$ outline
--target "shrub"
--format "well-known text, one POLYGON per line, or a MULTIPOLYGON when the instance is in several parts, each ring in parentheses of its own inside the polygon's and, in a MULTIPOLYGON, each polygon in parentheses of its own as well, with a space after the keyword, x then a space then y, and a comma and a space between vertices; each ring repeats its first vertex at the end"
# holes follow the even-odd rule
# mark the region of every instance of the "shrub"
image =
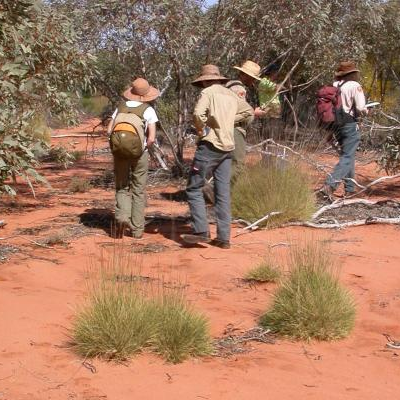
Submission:
POLYGON ((297 339, 304 339, 333 340, 342 338, 347 336, 354 326, 355 312, 354 302, 348 291, 341 286, 331 257, 324 246, 316 242, 311 242, 296 249, 292 249, 290 259, 290 274, 275 294, 272 306, 268 312, 261 318, 261 324, 282 335, 297 339))
POLYGON ((379 165, 389 174, 392 173, 394 174, 400 172, 400 130, 395 130, 389 133, 388 133, 382 146, 382 154, 378 161, 379 165))
POLYGON ((155 291, 150 285, 151 280, 130 279, 121 281, 120 276, 141 276, 133 271, 135 263, 132 259, 132 253, 127 254, 121 245, 115 245, 112 255, 105 263, 103 257, 100 265, 95 269, 94 284, 89 285, 89 301, 77 314, 73 324, 72 332, 73 344, 76 352, 84 357, 102 357, 106 359, 124 360, 145 349, 150 350, 162 355, 169 362, 179 362, 190 356, 200 356, 210 353, 210 340, 208 332, 208 324, 206 318, 192 309, 188 304, 181 291, 176 290, 166 291, 163 286, 158 286, 155 291))
POLYGON ((66 169, 73 164, 74 160, 73 156, 67 149, 62 146, 52 146, 47 153, 40 157, 40 161, 43 162, 51 162, 66 169))
POLYGON ((245 276, 246 280, 262 282, 274 282, 278 281, 281 276, 281 269, 273 265, 269 259, 267 259, 249 271, 245 276))
POLYGON ((309 219, 315 209, 314 195, 309 186, 309 182, 307 176, 294 166, 288 165, 284 168, 280 168, 276 166, 263 162, 253 165, 247 166, 234 185, 232 193, 232 213, 235 217, 244 219, 248 221, 253 222, 272 212, 277 211, 281 212, 281 214, 274 216, 266 221, 263 225, 276 226, 294 220, 304 220, 309 219))
POLYGON ((91 186, 89 181, 83 178, 77 177, 73 177, 69 185, 68 189, 70 192, 77 193, 82 193, 86 192, 90 190, 91 186))
POLYGON ((166 294, 155 303, 155 313, 157 316, 158 330, 154 342, 155 350, 164 356, 167 361, 177 363, 182 361, 190 356, 200 356, 210 354, 211 350, 208 323, 204 316, 194 311, 187 303, 184 298, 176 295, 166 294))
POLYGON ((97 117, 100 117, 102 113, 107 106, 109 102, 108 98, 104 96, 91 96, 87 97, 84 97, 81 99, 83 110, 87 113, 97 117))
POLYGON ((74 162, 76 162, 81 161, 84 156, 85 156, 85 152, 83 151, 75 150, 71 152, 71 156, 73 157, 74 162))

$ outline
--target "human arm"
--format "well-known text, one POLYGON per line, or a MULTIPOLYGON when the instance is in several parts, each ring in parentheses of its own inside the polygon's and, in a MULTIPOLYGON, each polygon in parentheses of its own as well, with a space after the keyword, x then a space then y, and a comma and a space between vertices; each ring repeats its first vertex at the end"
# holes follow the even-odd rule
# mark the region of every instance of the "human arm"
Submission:
POLYGON ((238 108, 237 112, 235 116, 235 124, 240 123, 244 123, 248 125, 253 121, 254 117, 254 110, 250 105, 249 103, 242 99, 238 99, 238 108))
POLYGON ((194 125, 196 129, 198 135, 201 136, 203 135, 203 130, 206 125, 208 118, 208 113, 210 105, 210 99, 208 95, 203 91, 201 94, 199 99, 196 105, 194 110, 193 117, 194 125))
POLYGON ((364 93, 362 88, 359 84, 355 87, 354 94, 354 101, 355 107, 358 113, 368 114, 368 108, 366 108, 366 101, 364 93))
POLYGON ((156 136, 156 123, 149 123, 147 129, 147 147, 151 147, 154 144, 156 136))
POLYGON ((113 127, 115 119, 117 115, 118 111, 118 109, 116 109, 112 115, 107 127, 107 133, 109 136, 112 132, 113 127))

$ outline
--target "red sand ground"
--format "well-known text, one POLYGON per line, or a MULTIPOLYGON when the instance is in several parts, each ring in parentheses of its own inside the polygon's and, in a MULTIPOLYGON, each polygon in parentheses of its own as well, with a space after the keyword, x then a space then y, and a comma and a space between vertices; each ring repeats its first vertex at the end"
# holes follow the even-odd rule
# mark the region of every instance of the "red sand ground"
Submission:
MULTIPOLYGON (((229 323, 240 329, 252 328, 269 304, 275 285, 267 284, 255 286, 241 283, 240 278, 265 255, 269 245, 290 241, 296 242, 308 235, 317 240, 329 240, 342 266, 341 280, 351 291, 357 302, 356 328, 348 339, 330 343, 302 343, 279 339, 276 344, 252 345, 253 351, 247 354, 223 358, 192 359, 178 365, 167 364, 158 357, 146 354, 135 357, 124 366, 97 360, 90 361, 96 368, 92 371, 83 365, 82 360, 65 347, 74 312, 84 299, 87 267, 100 259, 100 246, 113 241, 99 228, 96 235, 73 239, 68 247, 40 248, 27 240, 37 240, 50 232, 31 236, 23 235, 0 242, 19 246, 26 252, 13 255, 9 261, 0 265, 0 400, 80 399, 84 400, 223 399, 233 400, 267 398, 284 399, 397 399, 400 391, 400 351, 386 349, 384 333, 400 340, 399 228, 395 226, 372 225, 339 231, 314 231, 304 228, 290 228, 256 232, 234 238, 232 250, 222 250, 206 246, 202 249, 184 249, 176 240, 183 227, 167 227, 162 234, 154 230, 147 232, 141 244, 156 243, 167 245, 165 252, 140 255, 146 273, 187 283, 187 297, 210 318, 212 334, 220 337, 229 323)), ((0 210, 0 219, 6 219, 8 224, 0 233, 2 238, 14 235, 17 229, 49 224, 61 228, 73 218, 93 206, 93 199, 113 201, 113 192, 94 188, 85 194, 65 194, 71 176, 91 176, 111 164, 105 156, 86 159, 68 171, 43 169, 55 188, 53 192, 39 191, 38 199, 34 200, 22 184, 19 189, 25 192, 12 203, 6 199, 0 210)), ((158 188, 150 188, 149 210, 170 213, 186 213, 186 205, 160 199, 158 188)), ((86 146, 83 140, 63 138, 62 143, 76 142, 78 150, 86 146)), ((375 173, 371 166, 357 167, 369 178, 375 173)), ((379 195, 386 196, 399 186, 384 186, 379 195)), ((275 247, 273 253, 287 252, 287 248, 275 247)), ((106 147, 104 139, 96 141, 96 147, 106 147)), ((175 188, 162 189, 173 193, 175 188)))

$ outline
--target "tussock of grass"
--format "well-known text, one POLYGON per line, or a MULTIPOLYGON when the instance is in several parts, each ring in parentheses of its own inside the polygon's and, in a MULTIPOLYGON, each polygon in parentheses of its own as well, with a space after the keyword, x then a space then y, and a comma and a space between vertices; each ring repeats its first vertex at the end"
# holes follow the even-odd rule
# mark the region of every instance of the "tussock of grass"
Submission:
POLYGON ((300 220, 306 220, 310 218, 315 209, 314 195, 310 188, 307 176, 294 166, 288 165, 284 168, 279 168, 273 165, 262 162, 258 163, 258 164, 247 166, 236 182, 232 192, 232 213, 236 218, 240 218, 253 222, 274 211, 280 211, 282 214, 274 216, 267 220, 264 225, 271 226, 277 226, 289 221, 300 220))
POLYGON ((81 101, 82 103, 83 110, 87 113, 91 114, 91 115, 99 117, 107 106, 109 102, 109 100, 104 96, 100 96, 96 95, 96 96, 87 97, 83 97, 81 101))
POLYGON ((175 363, 180 362, 191 356, 200 356, 210 353, 210 339, 207 319, 191 308, 183 295, 182 291, 176 290, 167 291, 161 286, 154 288, 150 287, 154 281, 150 280, 145 283, 139 280, 131 280, 127 283, 115 278, 124 275, 136 276, 132 268, 132 257, 121 254, 123 247, 117 245, 109 262, 99 267, 99 271, 96 276, 97 282, 89 287, 90 295, 88 303, 78 312, 73 324, 71 335, 75 351, 83 357, 101 357, 107 359, 124 360, 146 349, 162 355, 167 361, 175 363))
POLYGON ((174 295, 166 295, 159 301, 155 303, 158 326, 158 332, 154 339, 154 346, 156 351, 164 356, 167 361, 174 363, 181 362, 189 356, 202 356, 210 353, 211 349, 208 323, 206 318, 202 315, 193 311, 184 299, 174 295))
POLYGON ((280 279, 281 275, 281 269, 275 266, 268 260, 264 260, 264 261, 249 271, 245 276, 246 280, 262 282, 276 282, 280 279))
POLYGON ((77 177, 73 177, 69 185, 68 189, 70 192, 77 193, 82 193, 86 192, 90 190, 91 186, 89 181, 83 178, 77 177))
POLYGON ((347 337, 354 325, 355 315, 355 307, 353 299, 347 290, 341 286, 332 259, 325 246, 314 241, 291 251, 290 268, 290 274, 275 294, 272 306, 268 312, 261 318, 261 325, 267 327, 284 336, 305 340, 315 339, 320 340, 333 340, 347 337))

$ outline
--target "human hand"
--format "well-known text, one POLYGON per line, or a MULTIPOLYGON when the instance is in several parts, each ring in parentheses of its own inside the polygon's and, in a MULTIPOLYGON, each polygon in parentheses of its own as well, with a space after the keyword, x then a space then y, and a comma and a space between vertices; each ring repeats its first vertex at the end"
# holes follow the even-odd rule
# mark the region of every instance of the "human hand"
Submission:
POLYGON ((256 107, 254 111, 254 116, 259 118, 264 117, 267 115, 267 112, 263 109, 259 107, 256 107))
POLYGON ((154 145, 155 139, 149 137, 147 140, 146 146, 149 148, 150 148, 154 145))

